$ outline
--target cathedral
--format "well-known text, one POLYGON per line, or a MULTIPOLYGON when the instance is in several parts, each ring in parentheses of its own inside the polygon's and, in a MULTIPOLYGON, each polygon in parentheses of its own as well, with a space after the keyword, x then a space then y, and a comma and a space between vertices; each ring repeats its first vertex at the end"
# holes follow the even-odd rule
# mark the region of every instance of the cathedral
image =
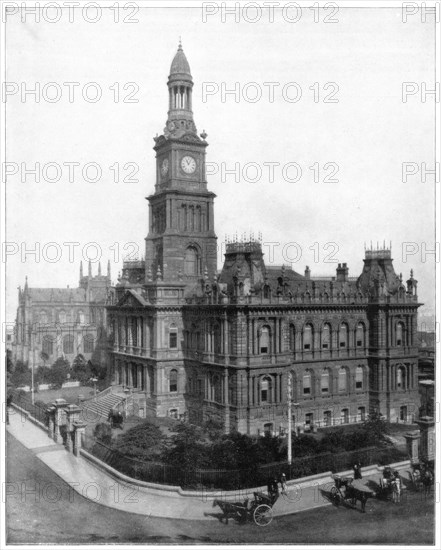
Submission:
POLYGON ((362 422, 371 411, 378 411, 390 421, 411 422, 418 410, 418 397, 417 284, 412 272, 407 282, 395 273, 390 248, 366 249, 363 270, 359 277, 349 277, 348 265, 339 263, 334 276, 314 278, 308 267, 302 275, 285 266, 266 266, 260 239, 253 236, 228 241, 222 271, 217 270, 217 240, 214 221, 214 194, 207 186, 205 164, 207 144, 205 131, 198 135, 193 117, 192 92, 193 80, 187 59, 180 44, 171 66, 168 82, 168 116, 162 135, 155 137, 156 179, 154 193, 149 196, 149 224, 144 260, 124 261, 122 273, 107 302, 107 322, 111 342, 110 359, 111 380, 114 392, 129 392, 140 416, 169 416, 201 424, 211 419, 221 423, 225 431, 236 430, 248 434, 283 434, 288 428, 288 405, 295 429, 307 431, 320 427, 362 422), (292 391, 288 395, 288 377, 292 391))
POLYGON ((105 307, 107 296, 111 286, 110 263, 108 263, 106 275, 102 274, 100 264, 97 275, 93 276, 91 263, 89 262, 87 275, 83 275, 83 266, 80 264, 79 286, 75 288, 43 288, 29 287, 27 277, 23 289, 19 288, 18 295, 18 306, 15 327, 15 336, 12 351, 14 361, 19 360, 27 363, 30 368, 45 364, 49 367, 58 357, 63 357, 71 363, 80 354, 86 359, 105 366, 107 358, 106 312, 105 307))

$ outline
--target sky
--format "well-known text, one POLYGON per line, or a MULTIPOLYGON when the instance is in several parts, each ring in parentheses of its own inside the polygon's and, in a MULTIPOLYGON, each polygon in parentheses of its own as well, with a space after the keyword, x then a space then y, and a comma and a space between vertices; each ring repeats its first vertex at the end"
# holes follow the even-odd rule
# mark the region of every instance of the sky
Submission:
POLYGON ((435 105, 432 95, 421 101, 421 88, 434 89, 434 26, 414 17, 403 23, 400 8, 340 8, 337 14, 319 13, 304 9, 296 23, 292 21, 298 14, 274 10, 272 23, 266 9, 256 23, 251 22, 258 12, 237 13, 239 20, 217 13, 204 17, 198 8, 142 8, 135 14, 119 13, 120 21, 115 23, 116 11, 104 10, 99 21, 92 23, 77 9, 71 23, 66 9, 57 23, 46 21, 57 16, 48 12, 38 21, 11 15, 6 26, 6 81, 10 83, 6 100, 6 160, 9 173, 6 185, 6 321, 14 321, 17 305, 17 287, 24 284, 26 275, 30 287, 76 287, 80 260, 100 258, 104 268, 110 259, 114 283, 124 255, 137 249, 142 257, 148 224, 147 196, 153 192, 156 174, 153 136, 163 133, 168 107, 167 75, 180 37, 194 77, 193 112, 198 132, 207 131, 208 188, 215 193, 215 226, 219 241, 218 264, 222 267, 225 234, 261 231, 266 263, 289 264, 301 274, 309 264, 312 275, 334 275, 337 262, 347 262, 350 276, 358 276, 362 270, 365 244, 391 243, 395 269, 406 281, 412 268, 419 283, 419 297, 425 313, 434 311, 435 269, 433 251, 435 244, 435 177, 422 177, 422 162, 430 169, 434 166, 435 130, 435 105), (40 181, 26 171, 37 164, 40 181), (24 93, 37 85, 37 96, 24 93), (403 102, 403 82, 410 93, 403 102), (324 23, 325 14, 336 23, 324 23), (123 22, 123 17, 139 21, 123 22))

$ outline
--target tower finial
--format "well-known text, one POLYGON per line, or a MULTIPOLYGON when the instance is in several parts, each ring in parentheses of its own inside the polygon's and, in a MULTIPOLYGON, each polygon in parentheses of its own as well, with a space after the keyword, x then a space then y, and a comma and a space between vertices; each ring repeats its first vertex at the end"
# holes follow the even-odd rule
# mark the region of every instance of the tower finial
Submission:
POLYGON ((110 260, 108 260, 107 267, 107 276, 110 280, 111 274, 111 267, 110 260))
POLYGON ((101 262, 99 262, 98 267, 98 276, 101 276, 101 262))
POLYGON ((84 278, 83 277, 83 263, 81 259, 80 264, 80 279, 84 278))
POLYGON ((179 40, 178 51, 182 51, 182 43, 181 36, 179 36, 179 40))

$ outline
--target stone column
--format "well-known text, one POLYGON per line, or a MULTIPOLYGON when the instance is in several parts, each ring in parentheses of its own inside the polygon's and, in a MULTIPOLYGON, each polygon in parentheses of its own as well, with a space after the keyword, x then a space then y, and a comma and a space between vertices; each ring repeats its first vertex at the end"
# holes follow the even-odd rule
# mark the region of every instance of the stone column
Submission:
POLYGON ((418 452, 419 448, 420 433, 416 431, 405 434, 407 452, 410 458, 412 464, 419 462, 419 456, 418 452))
POLYGON ((67 436, 66 447, 69 452, 73 452, 74 425, 74 423, 80 421, 80 416, 81 410, 77 405, 71 404, 66 407, 66 416, 67 436))
POLYGON ((62 437, 60 428, 66 424, 66 414, 65 410, 68 404, 63 398, 58 398, 53 404, 54 409, 55 407, 54 416, 55 420, 54 425, 54 441, 58 443, 58 442, 62 442, 62 437))
POLYGON ((76 457, 80 455, 80 450, 82 446, 82 439, 83 435, 85 432, 86 424, 80 420, 73 423, 74 434, 73 443, 73 453, 76 457))
POLYGON ((434 460, 435 456, 435 432, 434 427, 435 425, 435 421, 433 417, 426 416, 415 422, 419 425, 421 438, 420 443, 420 457, 425 460, 434 460))
POLYGON ((48 425, 48 435, 51 439, 55 438, 54 434, 55 428, 55 414, 56 408, 55 406, 51 406, 46 409, 46 412, 47 410, 49 420, 48 425))

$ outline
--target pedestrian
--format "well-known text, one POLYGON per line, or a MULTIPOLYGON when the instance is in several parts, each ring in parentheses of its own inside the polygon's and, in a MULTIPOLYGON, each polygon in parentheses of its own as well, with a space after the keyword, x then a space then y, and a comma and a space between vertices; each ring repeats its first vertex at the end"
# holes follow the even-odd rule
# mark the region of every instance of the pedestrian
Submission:
POLYGON ((12 400, 13 398, 11 393, 7 398, 6 409, 6 422, 8 426, 10 424, 9 417, 9 408, 12 403, 12 400))
POLYGON ((362 479, 361 468, 361 464, 360 462, 356 462, 353 467, 354 475, 354 479, 362 479))
POLYGON ((400 477, 398 471, 394 472, 394 476, 392 482, 392 501, 395 503, 400 503, 401 501, 401 482, 400 477))
POLYGON ((286 475, 283 473, 282 473, 280 478, 281 494, 283 495, 287 495, 287 490, 286 475))

